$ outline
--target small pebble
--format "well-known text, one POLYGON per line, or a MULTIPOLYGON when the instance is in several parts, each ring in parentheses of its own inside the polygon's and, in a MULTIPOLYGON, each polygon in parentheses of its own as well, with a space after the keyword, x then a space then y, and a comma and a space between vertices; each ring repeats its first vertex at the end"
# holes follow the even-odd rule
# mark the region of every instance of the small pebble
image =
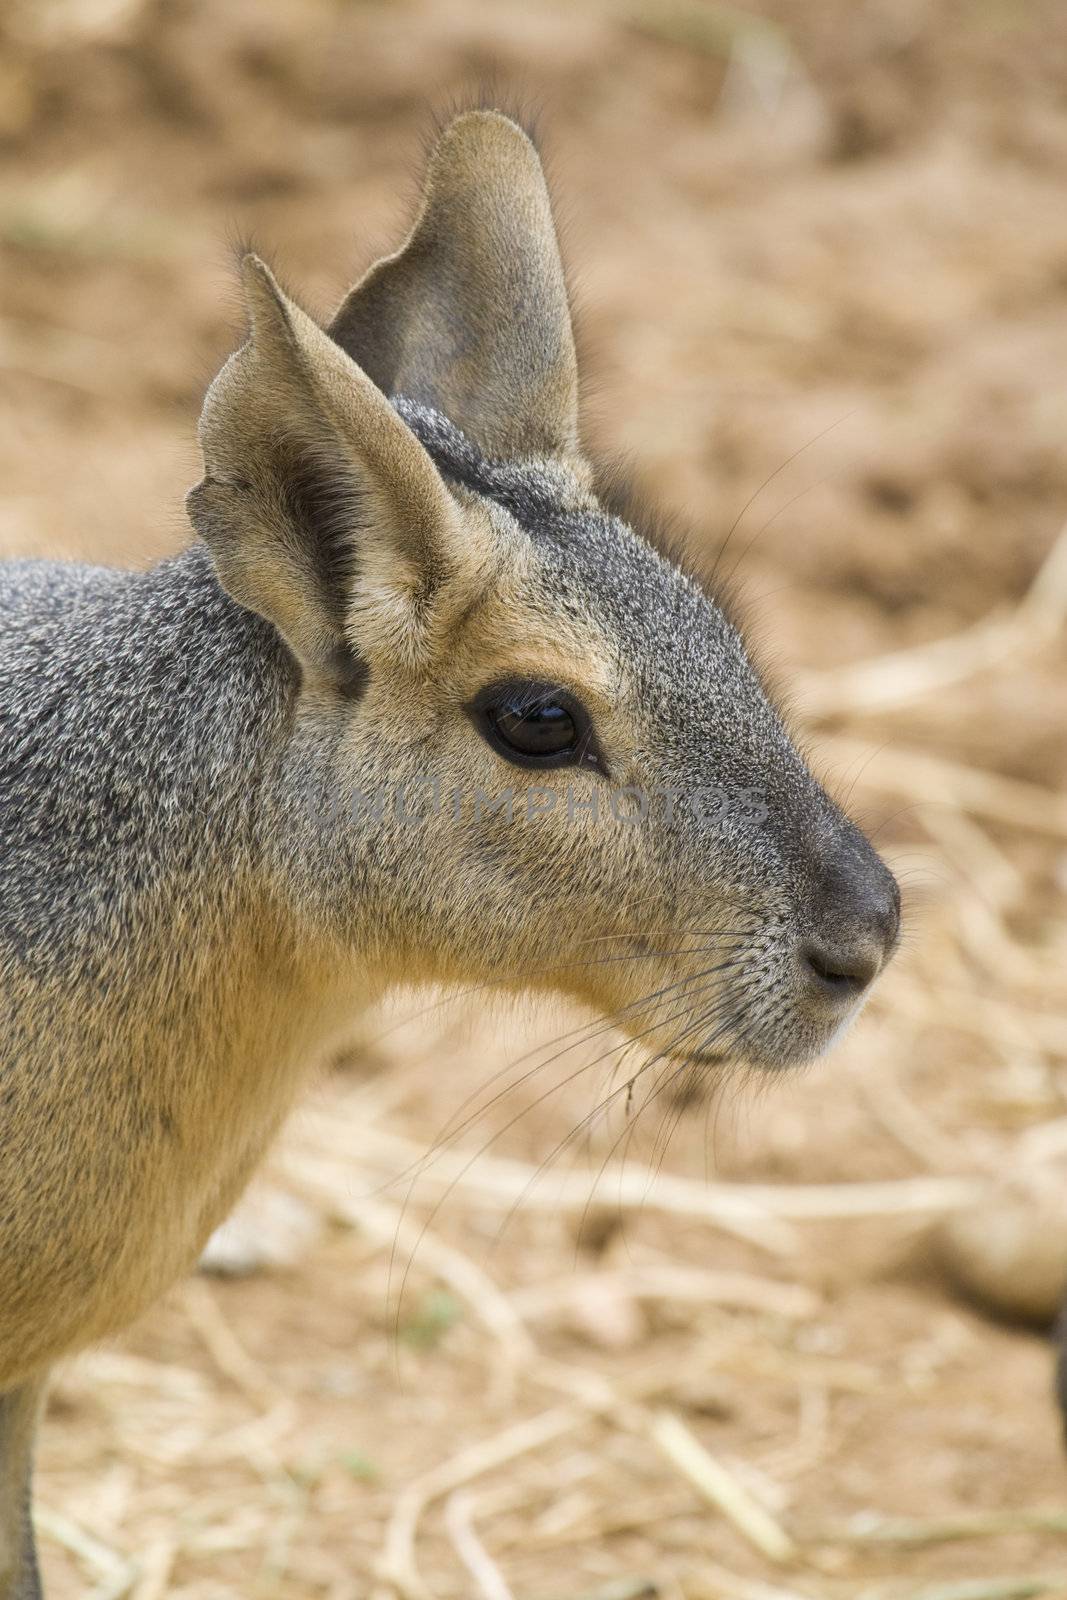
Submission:
POLYGON ((322 1228, 321 1217, 306 1203, 278 1189, 256 1186, 244 1196, 234 1211, 212 1234, 200 1258, 200 1270, 217 1276, 242 1277, 268 1270, 292 1267, 304 1260, 322 1228))
POLYGON ((956 1286, 981 1307, 1003 1318, 1042 1325, 1052 1324, 1067 1293, 1067 1165, 1049 1162, 1026 1172, 1013 1172, 990 1182, 974 1203, 947 1216, 935 1229, 934 1242, 941 1265, 956 1286))

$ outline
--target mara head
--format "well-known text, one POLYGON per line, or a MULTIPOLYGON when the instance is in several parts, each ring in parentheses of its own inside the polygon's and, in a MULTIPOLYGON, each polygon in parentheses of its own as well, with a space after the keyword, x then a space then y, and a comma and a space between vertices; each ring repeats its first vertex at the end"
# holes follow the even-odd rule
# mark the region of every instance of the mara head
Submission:
POLYGON ((576 359, 563 272, 540 162, 524 132, 497 112, 472 112, 450 123, 431 157, 421 210, 406 244, 368 272, 324 331, 284 294, 264 265, 250 256, 242 268, 251 330, 210 389, 200 430, 206 470, 189 508, 231 596, 272 623, 294 664, 293 714, 278 767, 288 812, 278 835, 292 893, 383 978, 452 980, 567 993, 588 1002, 657 1054, 682 1062, 745 1061, 774 1068, 811 1059, 851 1020, 898 938, 899 900, 892 874, 810 774, 748 658, 742 638, 712 595, 597 500, 578 438, 576 359))

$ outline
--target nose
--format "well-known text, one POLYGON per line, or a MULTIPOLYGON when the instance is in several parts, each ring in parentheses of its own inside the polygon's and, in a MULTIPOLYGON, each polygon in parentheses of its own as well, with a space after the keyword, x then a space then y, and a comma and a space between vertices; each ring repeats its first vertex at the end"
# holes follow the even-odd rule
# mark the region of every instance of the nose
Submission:
POLYGON ((801 947, 800 954, 809 986, 815 991, 831 1000, 849 1001, 859 996, 873 981, 883 965, 883 955, 870 941, 847 946, 807 940, 801 947))
POLYGON ((900 897, 896 880, 863 836, 851 828, 837 839, 821 864, 807 933, 797 950, 807 994, 823 1009, 843 1010, 852 1005, 873 982, 892 955, 900 933, 900 897))

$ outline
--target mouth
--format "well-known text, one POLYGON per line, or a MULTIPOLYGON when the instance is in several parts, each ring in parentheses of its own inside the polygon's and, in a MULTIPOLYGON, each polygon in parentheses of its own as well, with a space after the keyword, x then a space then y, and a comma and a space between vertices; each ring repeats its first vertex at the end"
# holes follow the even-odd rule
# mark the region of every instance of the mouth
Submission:
POLYGON ((677 1067, 669 1087, 668 1102, 673 1109, 680 1111, 689 1111, 705 1103, 722 1086, 716 1080, 713 1069, 725 1067, 737 1058, 726 1051, 709 1050, 693 1051, 677 1058, 677 1067))
POLYGON ((728 1051, 722 1050, 698 1050, 676 1058, 681 1066, 719 1066, 727 1064, 734 1059, 728 1051))

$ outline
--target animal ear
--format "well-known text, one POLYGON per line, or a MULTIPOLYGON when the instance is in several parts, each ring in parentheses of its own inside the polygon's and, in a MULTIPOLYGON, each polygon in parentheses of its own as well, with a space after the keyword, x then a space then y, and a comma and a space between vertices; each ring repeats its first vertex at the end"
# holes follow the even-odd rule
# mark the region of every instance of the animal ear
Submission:
POLYGON ((246 342, 227 362, 208 392, 199 429, 206 475, 187 497, 190 518, 211 549, 222 583, 236 600, 272 621, 311 677, 356 690, 361 682, 364 643, 361 612, 385 610, 389 648, 416 664, 425 659, 450 611, 445 599, 478 562, 470 527, 425 450, 374 383, 280 288, 266 266, 251 254, 242 263, 242 279, 251 328, 246 342))
POLYGON ((481 111, 458 116, 443 132, 430 158, 420 210, 412 232, 399 252, 376 263, 346 298, 330 326, 330 333, 387 395, 403 395, 442 411, 489 456, 511 459, 534 455, 577 456, 577 364, 564 275, 543 172, 534 145, 517 125, 497 112, 481 111))

